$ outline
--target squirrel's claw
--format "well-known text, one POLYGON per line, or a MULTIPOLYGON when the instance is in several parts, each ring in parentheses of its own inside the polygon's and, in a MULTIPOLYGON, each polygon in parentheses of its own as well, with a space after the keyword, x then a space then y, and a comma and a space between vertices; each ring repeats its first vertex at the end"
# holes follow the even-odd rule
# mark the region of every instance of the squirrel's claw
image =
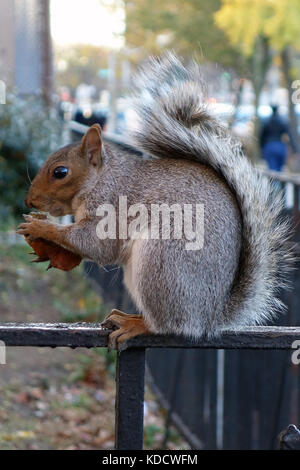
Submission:
MULTIPOLYGON (((31 261, 31 263, 35 263, 44 262, 48 260, 48 258, 43 258, 39 257, 31 261)), ((34 254, 36 253, 31 253, 34 254)))
POLYGON ((127 341, 130 339, 142 334, 148 334, 150 333, 144 322, 143 316, 139 315, 131 315, 121 312, 117 310, 113 310, 105 319, 101 324, 103 327, 114 330, 109 336, 108 349, 109 351, 115 349, 119 351, 124 351, 127 347, 127 341))

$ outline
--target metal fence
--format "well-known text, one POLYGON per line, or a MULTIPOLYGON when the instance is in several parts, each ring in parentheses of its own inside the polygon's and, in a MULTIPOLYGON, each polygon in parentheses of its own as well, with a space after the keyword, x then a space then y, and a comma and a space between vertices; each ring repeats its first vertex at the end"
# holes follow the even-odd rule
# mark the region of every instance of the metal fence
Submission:
MULTIPOLYGON (((116 380, 115 446, 119 450, 138 450, 143 448, 143 423, 144 401, 145 365, 145 351, 149 348, 153 349, 170 348, 189 350, 205 350, 244 349, 287 350, 293 351, 292 343, 300 338, 300 328, 268 327, 251 327, 237 333, 226 331, 218 339, 194 341, 183 338, 171 336, 148 336, 131 339, 128 344, 128 349, 119 353, 117 357, 116 380)), ((106 347, 110 330, 103 329, 99 324, 85 323, 66 324, 0 323, 0 338, 6 346, 65 347, 75 348, 80 347, 106 347)))

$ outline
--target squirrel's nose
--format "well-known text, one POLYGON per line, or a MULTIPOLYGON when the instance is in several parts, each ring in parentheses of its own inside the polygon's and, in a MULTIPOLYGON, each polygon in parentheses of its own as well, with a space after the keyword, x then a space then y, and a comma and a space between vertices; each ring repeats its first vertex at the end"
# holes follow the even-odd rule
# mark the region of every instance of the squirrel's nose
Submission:
POLYGON ((25 205, 29 208, 33 208, 34 206, 28 196, 27 196, 25 200, 25 205))

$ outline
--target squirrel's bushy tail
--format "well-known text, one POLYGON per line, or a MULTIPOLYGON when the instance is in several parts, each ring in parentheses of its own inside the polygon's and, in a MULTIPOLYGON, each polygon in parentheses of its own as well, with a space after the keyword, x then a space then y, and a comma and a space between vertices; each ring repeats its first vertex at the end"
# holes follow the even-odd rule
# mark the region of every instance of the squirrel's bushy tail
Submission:
POLYGON ((212 115, 205 104, 204 89, 199 68, 195 63, 186 69, 174 54, 169 53, 162 58, 153 59, 143 67, 137 77, 138 93, 134 99, 135 108, 140 118, 140 127, 134 134, 135 142, 146 152, 162 158, 190 159, 208 165, 222 175, 236 195, 241 211, 243 222, 243 243, 239 271, 223 318, 231 318, 233 322, 223 326, 236 326, 260 324, 272 318, 278 310, 282 309, 282 304, 276 296, 279 288, 285 285, 285 277, 292 258, 291 252, 287 247, 290 229, 288 222, 281 219, 282 197, 274 185, 254 168, 242 152, 241 146, 219 122, 212 115))

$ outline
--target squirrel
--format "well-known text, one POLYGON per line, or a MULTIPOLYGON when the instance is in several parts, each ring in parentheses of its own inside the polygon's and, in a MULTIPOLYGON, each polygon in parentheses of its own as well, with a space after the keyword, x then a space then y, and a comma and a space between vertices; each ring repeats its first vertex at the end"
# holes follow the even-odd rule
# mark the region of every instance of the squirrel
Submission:
MULTIPOLYGON (((130 315, 114 309, 104 320, 103 326, 114 330, 109 337, 109 345, 120 350, 126 347, 127 340, 141 334, 172 334, 195 338, 215 336, 225 329, 237 329, 244 326, 261 324, 273 318, 284 307, 277 297, 278 289, 286 284, 286 275, 292 256, 287 246, 290 230, 288 223, 281 218, 282 197, 276 186, 258 171, 244 155, 240 144, 209 110, 199 67, 195 62, 187 67, 173 54, 168 52, 165 56, 151 59, 141 68, 136 80, 137 88, 133 100, 140 124, 133 133, 135 145, 147 154, 148 158, 130 154, 103 143, 100 126, 96 124, 89 128, 80 142, 65 146, 49 157, 34 178, 25 202, 28 207, 48 212, 55 217, 71 213, 76 221, 68 225, 61 225, 27 215, 25 222, 19 226, 18 233, 25 235, 31 240, 41 238, 59 245, 81 257, 92 260, 100 265, 119 264, 124 268, 124 281, 141 315, 130 315), (201 205, 203 209, 202 246, 198 249, 186 249, 185 239, 140 236, 134 237, 97 237, 97 226, 101 218, 96 208, 104 204, 109 204, 116 208, 117 217, 121 212, 118 201, 119 195, 126 196, 128 205, 144 204, 148 212, 154 204, 201 205)), ((175 216, 171 216, 172 228, 174 233, 175 216)))

